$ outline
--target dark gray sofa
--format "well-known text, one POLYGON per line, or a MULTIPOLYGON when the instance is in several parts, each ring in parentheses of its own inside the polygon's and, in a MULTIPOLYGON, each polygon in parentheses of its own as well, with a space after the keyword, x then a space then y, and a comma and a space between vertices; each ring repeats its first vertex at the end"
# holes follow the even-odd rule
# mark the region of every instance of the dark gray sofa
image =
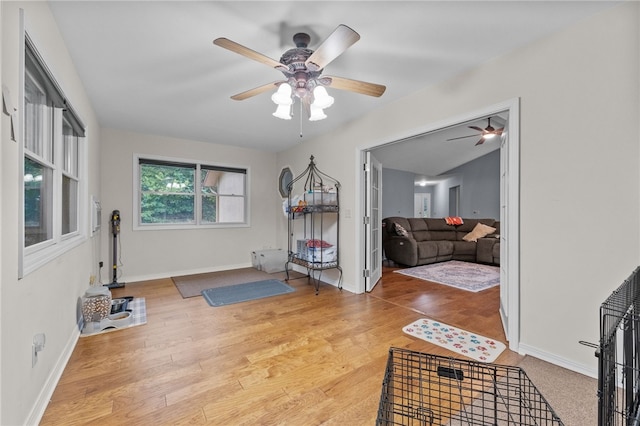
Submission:
POLYGON ((463 219, 463 225, 448 225, 444 218, 417 218, 389 217, 382 220, 382 236, 383 248, 386 259, 405 266, 415 266, 451 260, 456 260, 496 265, 500 265, 500 245, 499 240, 500 222, 493 219, 463 219), (466 241, 462 238, 472 231, 479 222, 497 229, 494 233, 473 241, 466 241), (402 235, 402 229, 406 230, 406 235, 402 235))

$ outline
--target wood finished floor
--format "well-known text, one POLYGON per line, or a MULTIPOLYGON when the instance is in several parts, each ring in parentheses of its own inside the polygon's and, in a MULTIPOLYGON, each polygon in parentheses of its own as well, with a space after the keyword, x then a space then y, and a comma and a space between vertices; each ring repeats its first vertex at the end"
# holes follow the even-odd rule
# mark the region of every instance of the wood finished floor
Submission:
MULTIPOLYGON (((448 356, 456 354, 404 334, 400 328, 419 318, 427 317, 506 342, 498 313, 499 287, 476 293, 471 293, 393 273, 393 268, 385 268, 382 280, 370 294, 357 295, 323 284, 317 297, 305 278, 288 282, 298 291, 281 296, 217 308, 210 307, 202 297, 182 298, 169 278, 132 284, 112 291, 114 297, 127 295, 146 298, 147 324, 104 334, 80 338, 42 419, 41 425, 164 425, 187 424, 244 425, 374 425, 389 347, 393 346, 448 356)), ((506 349, 495 362, 515 366, 523 357, 506 349)))

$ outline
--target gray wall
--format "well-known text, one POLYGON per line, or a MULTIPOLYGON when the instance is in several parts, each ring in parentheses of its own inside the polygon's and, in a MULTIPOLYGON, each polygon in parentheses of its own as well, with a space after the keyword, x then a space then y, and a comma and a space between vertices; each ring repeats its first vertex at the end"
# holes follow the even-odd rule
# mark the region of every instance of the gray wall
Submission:
POLYGON ((413 217, 414 192, 430 192, 432 196, 432 217, 441 217, 448 216, 449 198, 449 188, 460 184, 461 197, 460 206, 460 216, 465 217, 490 218, 499 219, 500 191, 500 151, 496 150, 477 159, 449 171, 441 175, 444 179, 437 185, 425 187, 414 186, 416 175, 411 172, 383 168, 382 181, 382 217, 396 216, 413 217))
POLYGON ((413 217, 414 199, 414 187, 415 173, 392 169, 385 169, 383 166, 382 177, 382 201, 381 218, 393 216, 413 217))

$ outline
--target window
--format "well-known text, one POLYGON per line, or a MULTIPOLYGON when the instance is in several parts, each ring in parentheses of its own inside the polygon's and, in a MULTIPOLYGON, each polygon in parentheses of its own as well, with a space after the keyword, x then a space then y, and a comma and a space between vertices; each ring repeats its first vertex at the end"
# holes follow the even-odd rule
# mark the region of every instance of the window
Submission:
POLYGON ((221 166, 174 160, 143 158, 137 158, 135 165, 138 178, 135 201, 139 208, 138 229, 156 227, 231 226, 246 225, 247 200, 246 195, 247 177, 247 169, 221 166))
POLYGON ((80 191, 83 186, 81 157, 84 127, 43 61, 29 37, 25 35, 23 102, 23 129, 22 152, 23 157, 21 190, 23 201, 21 256, 20 276, 57 256, 84 238, 80 231, 81 205, 80 191))

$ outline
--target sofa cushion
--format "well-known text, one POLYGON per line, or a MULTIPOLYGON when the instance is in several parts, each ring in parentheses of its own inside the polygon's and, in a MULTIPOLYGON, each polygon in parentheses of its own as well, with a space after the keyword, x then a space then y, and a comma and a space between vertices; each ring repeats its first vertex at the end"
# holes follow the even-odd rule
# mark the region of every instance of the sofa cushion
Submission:
POLYGON ((454 243, 453 241, 449 241, 443 240, 445 241, 436 241, 436 243, 438 247, 438 256, 439 258, 443 257, 452 256, 454 251, 454 243))
POLYGON ((458 260, 468 259, 470 258, 475 260, 477 248, 475 242, 459 241, 455 241, 453 244, 453 254, 457 261, 458 260))
POLYGON ((464 236, 463 239, 465 241, 474 242, 478 240, 478 238, 482 238, 496 231, 496 228, 486 225, 482 223, 477 223, 473 230, 464 236))
POLYGON ((423 259, 427 259, 436 258, 438 255, 438 246, 437 242, 433 241, 425 241, 417 243, 418 255, 418 260, 423 259))

